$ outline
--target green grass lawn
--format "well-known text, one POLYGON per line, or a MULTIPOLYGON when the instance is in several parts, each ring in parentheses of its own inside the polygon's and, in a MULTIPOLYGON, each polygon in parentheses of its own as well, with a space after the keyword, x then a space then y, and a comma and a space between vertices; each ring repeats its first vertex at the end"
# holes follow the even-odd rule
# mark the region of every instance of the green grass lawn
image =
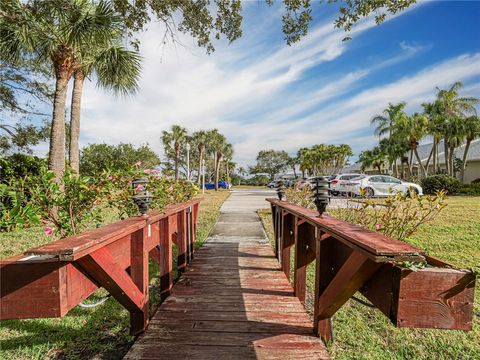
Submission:
MULTIPOLYGON (((76 307, 63 318, 1 321, 0 326, 0 359, 50 359, 54 358, 67 359, 119 359, 123 357, 135 338, 129 335, 129 314, 115 299, 110 298, 105 303, 97 307, 88 309, 76 307)), ((42 227, 37 227, 8 233, 0 233, 0 257, 3 258, 20 253, 34 246, 38 246, 54 239, 44 235, 42 227)), ((221 191, 206 191, 204 198, 200 206, 199 221, 197 229, 196 249, 202 245, 210 232, 218 217, 220 207, 231 192, 221 191)), ((151 262, 151 284, 155 285, 157 281, 158 267, 151 262)), ((86 301, 91 302, 96 301, 107 293, 101 289, 96 292, 86 301)), ((157 297, 154 288, 150 294, 154 307, 157 297)))
MULTIPOLYGON (((348 301, 334 316, 334 342, 329 345, 329 353, 335 359, 480 359, 480 282, 477 278, 474 312, 473 330, 469 332, 450 330, 395 328, 380 311, 368 308, 352 300, 348 301)), ((447 201, 448 205, 436 219, 420 228, 418 232, 407 241, 418 247, 426 249, 429 254, 446 260, 461 268, 473 268, 478 272, 480 268, 480 197, 450 197, 447 201)), ((260 210, 259 213, 269 237, 273 238, 272 220, 270 210, 260 210)), ((314 264, 308 267, 307 286, 310 293, 314 291, 314 264)))

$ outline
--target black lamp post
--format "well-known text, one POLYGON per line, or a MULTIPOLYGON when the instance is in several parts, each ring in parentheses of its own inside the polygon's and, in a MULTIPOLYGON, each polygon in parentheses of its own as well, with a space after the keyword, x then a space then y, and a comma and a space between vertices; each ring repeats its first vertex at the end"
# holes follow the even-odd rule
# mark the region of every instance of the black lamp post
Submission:
POLYGON ((285 192, 286 188, 283 181, 281 179, 277 184, 277 191, 276 189, 277 195, 278 197, 281 201, 285 199, 285 192))
POLYGON ((133 200, 138 207, 140 214, 144 215, 147 213, 152 197, 151 193, 148 192, 147 188, 148 180, 144 178, 134 179, 132 182, 132 189, 133 197, 132 195, 133 200))
POLYGON ((329 190, 329 182, 327 178, 322 176, 318 176, 313 179, 313 182, 311 187, 313 194, 312 198, 316 206, 320 216, 324 213, 329 202, 330 197, 328 192, 329 190))

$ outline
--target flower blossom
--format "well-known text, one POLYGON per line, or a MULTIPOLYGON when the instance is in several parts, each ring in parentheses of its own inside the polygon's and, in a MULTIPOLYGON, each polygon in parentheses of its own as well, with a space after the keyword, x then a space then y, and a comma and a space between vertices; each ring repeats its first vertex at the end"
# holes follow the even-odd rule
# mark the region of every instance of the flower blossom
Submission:
POLYGON ((44 228, 44 233, 48 236, 52 235, 53 234, 53 230, 52 228, 47 226, 47 227, 44 228))

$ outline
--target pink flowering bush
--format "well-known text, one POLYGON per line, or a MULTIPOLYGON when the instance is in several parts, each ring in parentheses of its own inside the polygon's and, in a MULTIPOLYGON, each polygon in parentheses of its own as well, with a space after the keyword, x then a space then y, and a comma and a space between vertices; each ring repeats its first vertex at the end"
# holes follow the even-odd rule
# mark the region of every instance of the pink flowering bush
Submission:
MULTIPOLYGON (((149 180, 146 188, 152 196, 152 200, 149 209, 161 211, 169 204, 187 201, 193 198, 198 193, 199 189, 195 184, 182 180, 175 181, 159 175, 159 171, 152 169, 141 170, 138 166, 134 166, 128 173, 124 172, 110 175, 112 178, 112 185, 115 190, 111 193, 108 202, 110 207, 117 209, 121 218, 133 216, 138 214, 138 209, 132 200, 132 193, 131 184, 134 179, 143 178, 149 180)), ((136 192, 145 190, 144 186, 140 185, 135 188, 136 192)))

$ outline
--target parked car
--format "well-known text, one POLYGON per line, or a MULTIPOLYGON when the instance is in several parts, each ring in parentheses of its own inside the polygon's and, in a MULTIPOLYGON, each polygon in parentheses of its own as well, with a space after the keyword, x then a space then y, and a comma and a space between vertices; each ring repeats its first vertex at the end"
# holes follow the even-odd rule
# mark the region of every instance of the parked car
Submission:
POLYGON ((330 191, 332 195, 341 195, 345 194, 347 190, 347 186, 346 185, 348 182, 350 180, 357 177, 362 176, 362 174, 335 174, 337 175, 332 175, 330 178, 330 191))
MULTIPOLYGON (((226 182, 222 180, 218 182, 218 188, 229 189, 233 186, 231 184, 226 182)), ((213 183, 206 183, 205 185, 205 189, 210 190, 215 189, 215 184, 213 183)))
POLYGON ((355 196, 364 195, 368 197, 379 196, 386 196, 394 194, 397 192, 408 193, 415 193, 419 195, 423 195, 422 187, 414 183, 405 182, 391 176, 383 175, 363 175, 347 181, 346 188, 347 192, 355 196))
POLYGON ((279 180, 274 180, 270 182, 267 185, 268 187, 274 189, 272 188, 277 188, 278 186, 279 180))

